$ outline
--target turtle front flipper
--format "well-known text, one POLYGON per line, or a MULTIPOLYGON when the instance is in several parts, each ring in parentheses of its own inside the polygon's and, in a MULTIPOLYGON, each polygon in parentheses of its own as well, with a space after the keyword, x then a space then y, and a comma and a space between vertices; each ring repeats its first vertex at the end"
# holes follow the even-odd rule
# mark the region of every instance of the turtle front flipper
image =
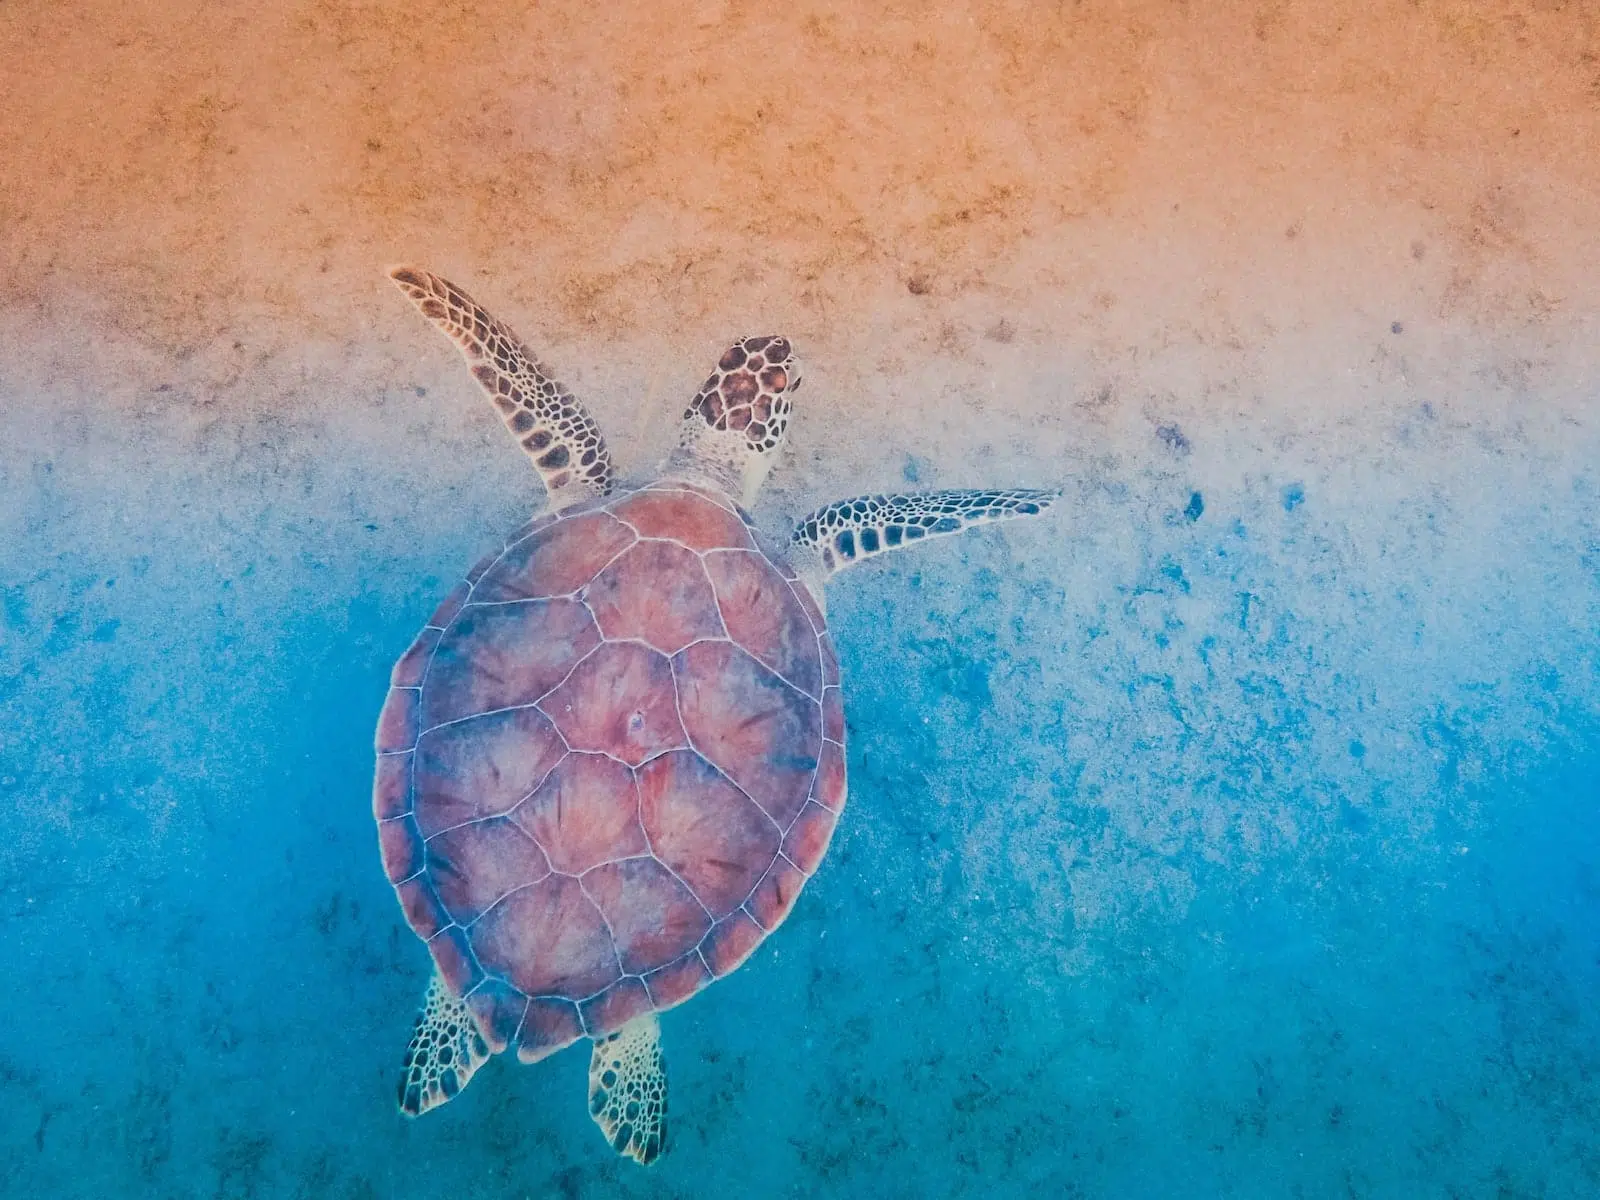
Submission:
POLYGON ((595 1041, 589 1071, 589 1111, 615 1151, 643 1165, 650 1165, 665 1150, 667 1101, 665 1063, 660 1044, 660 1025, 654 1012, 628 1022, 622 1028, 595 1041))
POLYGON ((554 379, 508 327, 488 313, 460 288, 435 274, 410 266, 399 266, 388 274, 424 315, 434 322, 458 347, 480 385, 499 410, 506 425, 533 462, 548 490, 552 509, 559 510, 612 490, 613 476, 609 451, 593 418, 571 393, 554 379))
POLYGON ((437 971, 431 979, 406 1052, 398 1096, 399 1108, 409 1116, 416 1117, 450 1100, 462 1090, 489 1056, 489 1048, 464 1001, 453 995, 437 971))
POLYGON ((1010 490, 951 490, 917 493, 863 496, 835 502, 801 519, 790 541, 797 559, 806 560, 823 580, 866 558, 935 537, 958 533, 980 524, 1043 513, 1061 496, 1061 490, 1014 489, 1010 490))

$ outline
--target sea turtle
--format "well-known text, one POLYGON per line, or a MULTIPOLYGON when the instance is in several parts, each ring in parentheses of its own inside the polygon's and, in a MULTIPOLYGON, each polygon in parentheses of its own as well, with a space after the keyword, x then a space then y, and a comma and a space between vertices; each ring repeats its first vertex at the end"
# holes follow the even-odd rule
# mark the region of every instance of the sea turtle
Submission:
POLYGON ((729 347, 683 414, 678 443, 655 476, 620 484, 596 422, 515 335, 454 284, 418 268, 396 267, 390 277, 455 344, 542 477, 550 506, 477 565, 441 605, 397 664, 377 728, 374 806, 384 867, 412 929, 427 942, 435 969, 405 1057, 398 1104, 413 1117, 455 1097, 490 1055, 515 1047, 520 1061, 535 1062, 584 1037, 592 1040, 588 1109, 616 1151, 648 1164, 665 1148, 666 1080, 657 1016, 737 968, 783 920, 822 858, 847 795, 839 668, 823 616, 823 583, 839 570, 889 550, 987 522, 1043 512, 1060 492, 1022 489, 865 496, 829 504, 801 520, 785 549, 765 539, 746 510, 782 447, 801 374, 787 338, 747 336, 729 347))

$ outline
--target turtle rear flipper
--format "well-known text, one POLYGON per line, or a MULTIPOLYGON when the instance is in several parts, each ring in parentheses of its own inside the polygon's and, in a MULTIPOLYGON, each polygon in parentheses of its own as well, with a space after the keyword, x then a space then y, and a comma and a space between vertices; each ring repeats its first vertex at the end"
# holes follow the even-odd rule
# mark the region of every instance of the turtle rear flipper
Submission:
POLYGON ((498 408, 506 425, 533 462, 548 490, 551 508, 558 511, 593 497, 608 494, 614 484, 610 453, 592 416, 566 388, 552 378, 536 357, 508 327, 488 313, 459 287, 432 273, 410 266, 391 268, 390 277, 425 316, 434 322, 458 347, 481 387, 498 408))
POLYGON ((801 519, 790 541, 797 557, 810 560, 823 580, 866 558, 935 537, 958 533, 980 524, 1043 513, 1062 495, 1060 489, 1012 489, 1008 490, 953 490, 885 495, 869 495, 835 502, 801 519))
POLYGON ((450 1100, 462 1090, 489 1056, 489 1049, 465 1003, 453 995, 437 971, 431 979, 406 1052, 398 1099, 401 1111, 413 1118, 450 1100))
POLYGON ((628 1022, 622 1028, 595 1041, 589 1071, 589 1111, 613 1149, 643 1165, 650 1165, 664 1150, 666 1137, 666 1077, 658 1017, 653 1012, 628 1022))

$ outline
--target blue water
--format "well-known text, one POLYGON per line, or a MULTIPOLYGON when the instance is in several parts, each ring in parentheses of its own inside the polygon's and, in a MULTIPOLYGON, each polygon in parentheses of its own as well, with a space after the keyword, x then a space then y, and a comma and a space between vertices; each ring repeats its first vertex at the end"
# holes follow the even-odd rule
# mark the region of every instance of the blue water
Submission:
MULTIPOLYGON (((852 799, 829 858, 783 929, 737 974, 663 1019, 671 1083, 672 1149, 648 1173, 613 1156, 587 1118, 580 1051, 528 1068, 493 1062, 457 1101, 413 1124, 394 1111, 395 1070, 428 969, 380 871, 368 806, 371 734, 390 664, 458 572, 520 520, 535 482, 493 429, 455 436, 425 411, 406 418, 438 432, 433 473, 397 487, 392 455, 339 425, 252 419, 199 434, 175 417, 134 432, 40 422, 44 400, 8 406, 0 658, 0 945, 14 981, 0 1031, 0 1179, 14 1196, 1021 1196, 1578 1197, 1600 1194, 1600 556, 1593 472, 1578 464, 1536 478, 1493 456, 1444 481, 1428 506, 1370 496, 1305 473, 1218 485, 1159 434, 1088 473, 1061 521, 970 536, 843 576, 829 599, 847 683, 852 799), (1471 486, 1495 494, 1503 540, 1468 544, 1471 486)), ((1002 483, 921 464, 925 484, 1002 483)), ((1200 450, 1231 435, 1221 426, 1177 435, 1200 450)))

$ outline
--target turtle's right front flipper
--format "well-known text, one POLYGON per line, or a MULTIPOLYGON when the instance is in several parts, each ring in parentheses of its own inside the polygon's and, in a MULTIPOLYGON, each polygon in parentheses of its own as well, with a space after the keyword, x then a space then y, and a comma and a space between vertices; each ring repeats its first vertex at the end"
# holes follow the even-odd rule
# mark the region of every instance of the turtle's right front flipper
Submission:
POLYGON ((507 426, 533 461, 548 490, 552 509, 559 510, 610 491, 613 481, 610 454, 594 420, 577 399, 549 375, 545 368, 508 327, 492 316, 461 289, 441 277, 415 267, 400 266, 388 273, 409 299, 457 345, 480 385, 499 409, 507 426))
POLYGON ((838 501, 814 512, 800 521, 790 541, 796 557, 810 559, 823 580, 866 558, 930 538, 958 533, 980 524, 1043 513, 1061 496, 1061 490, 1012 489, 1008 490, 954 490, 886 495, 871 495, 838 501))

